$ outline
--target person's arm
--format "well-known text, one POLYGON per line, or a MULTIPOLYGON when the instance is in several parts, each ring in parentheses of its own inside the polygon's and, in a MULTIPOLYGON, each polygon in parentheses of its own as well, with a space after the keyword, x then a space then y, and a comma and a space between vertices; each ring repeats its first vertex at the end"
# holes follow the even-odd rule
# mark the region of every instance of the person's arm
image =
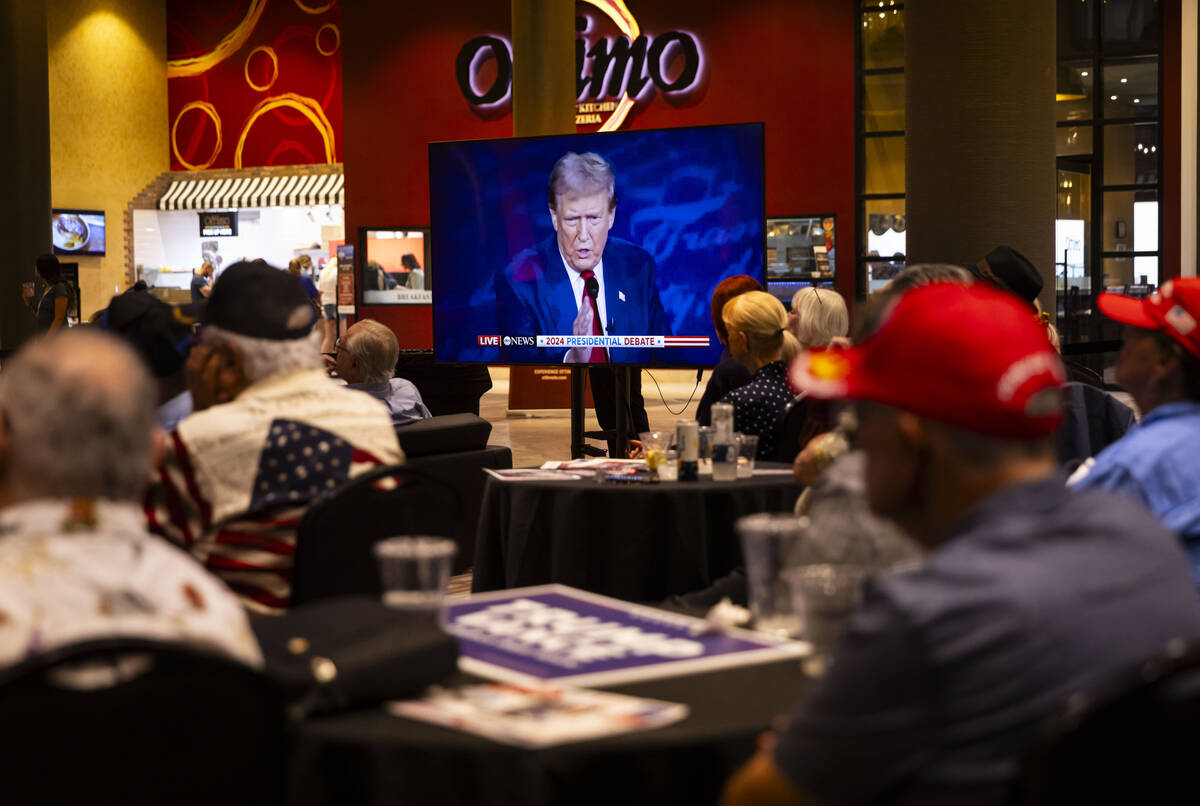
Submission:
POLYGON ((57 296, 53 299, 54 309, 54 317, 48 331, 53 332, 62 328, 66 325, 66 317, 69 300, 66 296, 57 296))
POLYGON ((211 281, 201 287, 199 291, 202 296, 207 298, 210 294, 212 290, 212 285, 211 281))

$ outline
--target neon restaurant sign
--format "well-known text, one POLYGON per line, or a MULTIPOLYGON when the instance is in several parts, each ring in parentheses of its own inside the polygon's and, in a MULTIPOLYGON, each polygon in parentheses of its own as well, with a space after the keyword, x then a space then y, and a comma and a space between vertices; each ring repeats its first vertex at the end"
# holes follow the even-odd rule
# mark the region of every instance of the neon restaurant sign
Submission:
MULTIPOLYGON (((621 0, 584 0, 605 14, 618 31, 617 36, 601 36, 597 22, 583 14, 576 17, 575 68, 577 92, 576 121, 577 126, 598 125, 600 131, 613 131, 620 127, 637 102, 648 102, 656 92, 686 99, 699 85, 706 71, 704 55, 695 36, 682 30, 653 35, 645 34, 621 0)), ((456 59, 456 80, 463 96, 478 113, 497 112, 512 99, 512 45, 506 37, 490 34, 476 37, 464 44, 456 59)))

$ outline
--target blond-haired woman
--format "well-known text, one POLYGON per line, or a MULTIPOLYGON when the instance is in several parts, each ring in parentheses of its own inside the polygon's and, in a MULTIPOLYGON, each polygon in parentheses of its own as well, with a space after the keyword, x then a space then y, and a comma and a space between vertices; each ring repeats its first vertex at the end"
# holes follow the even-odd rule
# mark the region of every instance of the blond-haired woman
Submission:
POLYGON ((740 433, 758 435, 757 459, 775 460, 778 440, 777 426, 780 416, 794 396, 786 381, 787 365, 800 349, 797 339, 788 327, 788 315, 780 301, 769 293, 754 291, 734 297, 723 307, 722 316, 728 336, 728 345, 731 355, 751 372, 751 380, 745 385, 726 394, 720 402, 734 405, 734 429, 740 433))

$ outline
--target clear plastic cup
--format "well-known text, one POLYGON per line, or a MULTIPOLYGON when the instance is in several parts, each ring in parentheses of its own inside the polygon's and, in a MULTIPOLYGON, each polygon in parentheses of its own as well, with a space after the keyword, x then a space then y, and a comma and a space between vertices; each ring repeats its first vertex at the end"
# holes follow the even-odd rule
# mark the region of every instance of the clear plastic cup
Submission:
POLYGON ((714 429, 710 426, 701 426, 699 429, 699 439, 698 472, 702 475, 709 475, 712 471, 712 437, 714 433, 714 429))
POLYGON ((788 514, 763 513, 739 518, 735 527, 741 539, 746 568, 749 605, 754 619, 754 629, 781 637, 793 637, 799 634, 803 626, 801 618, 796 613, 792 589, 784 575, 798 544, 804 539, 808 526, 808 520, 788 514))
POLYGON ((457 548, 455 542, 443 538, 423 536, 401 536, 386 539, 376 544, 374 551, 379 562, 384 603, 391 607, 416 611, 440 612, 457 548))
POLYGON ((812 645, 812 652, 805 664, 805 669, 816 676, 823 673, 831 654, 847 623, 861 603, 863 585, 867 572, 863 566, 849 563, 819 563, 790 568, 784 575, 790 588, 793 599, 793 611, 799 616, 802 637, 812 645))
POLYGON ((759 439, 758 435, 742 434, 737 437, 738 454, 737 473, 737 478, 750 478, 753 474, 759 439))

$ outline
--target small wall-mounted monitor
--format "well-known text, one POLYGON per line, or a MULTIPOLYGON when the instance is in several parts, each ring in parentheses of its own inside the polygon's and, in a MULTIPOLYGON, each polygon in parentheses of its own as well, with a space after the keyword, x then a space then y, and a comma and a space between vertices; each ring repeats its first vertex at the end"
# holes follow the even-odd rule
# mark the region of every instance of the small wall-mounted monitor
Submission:
POLYGON ((106 227, 104 211, 98 210, 63 209, 54 208, 51 214, 51 234, 54 253, 60 255, 83 256, 104 256, 106 252, 106 227))
POLYGON ((429 229, 420 227, 361 227, 359 231, 359 253, 361 257, 362 305, 377 305, 432 304, 431 280, 429 273, 429 229))

